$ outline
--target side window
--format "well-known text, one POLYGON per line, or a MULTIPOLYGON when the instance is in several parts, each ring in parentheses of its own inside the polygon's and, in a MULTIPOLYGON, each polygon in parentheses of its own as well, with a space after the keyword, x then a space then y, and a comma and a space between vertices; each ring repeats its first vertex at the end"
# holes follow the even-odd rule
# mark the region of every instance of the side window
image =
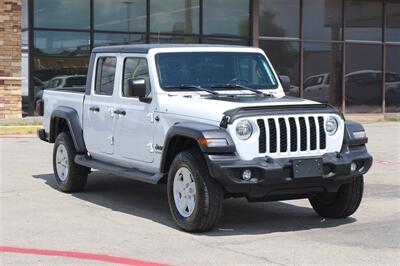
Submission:
POLYGON ((141 79, 139 78, 145 79, 146 83, 146 88, 147 94, 146 92, 147 97, 149 95, 151 91, 149 75, 147 60, 143 58, 126 58, 124 62, 123 84, 122 91, 122 96, 125 97, 133 97, 128 95, 128 81, 131 79, 141 79))
POLYGON ((95 90, 95 94, 100 95, 107 95, 109 96, 113 94, 114 83, 116 66, 117 59, 114 57, 100 57, 97 62, 96 73, 95 90))

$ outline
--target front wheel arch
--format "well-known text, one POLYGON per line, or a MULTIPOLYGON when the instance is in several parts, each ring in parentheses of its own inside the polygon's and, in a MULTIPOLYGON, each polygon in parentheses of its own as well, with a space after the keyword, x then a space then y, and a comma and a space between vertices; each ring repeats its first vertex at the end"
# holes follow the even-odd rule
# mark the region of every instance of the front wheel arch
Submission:
POLYGON ((160 167, 160 172, 163 173, 163 176, 159 183, 166 183, 168 174, 172 163, 175 158, 179 153, 183 151, 197 149, 200 153, 200 148, 197 141, 193 138, 188 137, 179 135, 176 135, 170 140, 166 148, 166 150, 164 150, 160 167))

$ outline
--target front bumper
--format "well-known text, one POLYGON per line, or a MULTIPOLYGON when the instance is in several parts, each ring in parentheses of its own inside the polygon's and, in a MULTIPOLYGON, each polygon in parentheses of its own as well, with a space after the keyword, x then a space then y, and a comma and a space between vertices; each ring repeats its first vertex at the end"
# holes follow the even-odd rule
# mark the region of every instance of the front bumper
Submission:
MULTIPOLYGON (((298 158, 283 158, 275 159, 267 157, 265 158, 256 158, 250 161, 243 161, 233 155, 228 156, 222 155, 205 155, 211 176, 215 178, 225 189, 230 194, 234 196, 245 196, 250 200, 258 201, 303 198, 319 192, 337 192, 341 185, 351 182, 354 177, 362 175, 368 171, 372 164, 372 158, 367 151, 365 145, 351 147, 339 153, 327 153, 319 157, 308 157, 309 159, 318 158, 322 159, 322 176, 316 177, 309 177, 293 178, 293 160, 298 158), (244 170, 250 169, 252 173, 252 177, 249 181, 245 181, 241 178, 244 170), (357 165, 357 170, 351 172, 351 165, 354 161, 357 165)), ((308 159, 303 157, 300 159, 308 159)))

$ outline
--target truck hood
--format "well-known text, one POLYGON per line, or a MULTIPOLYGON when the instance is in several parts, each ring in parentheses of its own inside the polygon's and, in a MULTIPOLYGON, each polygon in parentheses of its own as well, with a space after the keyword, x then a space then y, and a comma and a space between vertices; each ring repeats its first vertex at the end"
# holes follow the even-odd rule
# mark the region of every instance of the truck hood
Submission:
POLYGON ((160 105, 160 112, 168 113, 186 117, 191 117, 204 120, 211 120, 219 123, 224 115, 225 112, 233 109, 245 107, 258 107, 270 106, 319 104, 316 102, 304 99, 285 96, 267 96, 263 97, 257 96, 245 96, 235 97, 217 96, 185 95, 176 95, 160 94, 158 98, 160 105))

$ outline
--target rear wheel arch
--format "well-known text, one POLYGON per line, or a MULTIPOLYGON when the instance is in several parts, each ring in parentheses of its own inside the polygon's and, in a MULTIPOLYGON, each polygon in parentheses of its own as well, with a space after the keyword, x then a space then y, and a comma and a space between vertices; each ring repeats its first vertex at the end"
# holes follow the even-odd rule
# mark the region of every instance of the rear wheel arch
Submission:
POLYGON ((50 131, 49 142, 54 144, 55 140, 59 134, 66 131, 70 131, 67 121, 63 118, 59 117, 53 117, 51 121, 50 131))
POLYGON ((63 132, 67 131, 71 136, 77 153, 85 153, 87 152, 83 137, 83 131, 81 125, 79 121, 79 117, 77 113, 74 109, 67 107, 57 107, 53 112, 51 116, 50 122, 49 137, 49 142, 54 143, 58 135, 63 132))

